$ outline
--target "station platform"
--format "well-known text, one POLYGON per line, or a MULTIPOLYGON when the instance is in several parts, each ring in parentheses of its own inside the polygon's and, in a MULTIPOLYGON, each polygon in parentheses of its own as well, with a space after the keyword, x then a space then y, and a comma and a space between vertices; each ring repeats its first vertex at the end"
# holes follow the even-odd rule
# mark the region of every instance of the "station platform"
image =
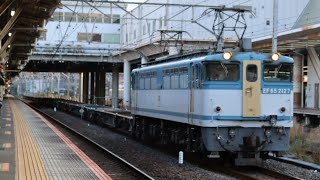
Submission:
POLYGON ((19 100, 12 98, 8 98, 3 100, 3 106, 0 113, 0 179, 6 180, 15 179, 19 180, 23 179, 78 179, 111 179, 105 172, 82 151, 69 139, 48 121, 43 117, 25 104, 19 100))

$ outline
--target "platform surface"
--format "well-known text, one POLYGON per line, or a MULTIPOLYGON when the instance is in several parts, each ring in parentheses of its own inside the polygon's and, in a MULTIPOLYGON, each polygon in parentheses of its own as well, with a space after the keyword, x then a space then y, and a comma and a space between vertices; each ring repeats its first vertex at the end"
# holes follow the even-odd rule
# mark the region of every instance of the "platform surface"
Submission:
POLYGON ((22 102, 13 98, 9 98, 4 100, 3 106, 1 110, 0 121, 0 179, 6 180, 15 179, 62 179, 111 179, 105 172, 84 153, 70 140, 48 121, 25 104, 22 102))

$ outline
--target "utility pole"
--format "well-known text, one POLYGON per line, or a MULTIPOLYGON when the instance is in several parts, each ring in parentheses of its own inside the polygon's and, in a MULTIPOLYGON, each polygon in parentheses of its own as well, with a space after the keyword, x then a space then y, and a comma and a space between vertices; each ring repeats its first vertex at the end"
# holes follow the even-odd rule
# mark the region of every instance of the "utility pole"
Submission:
POLYGON ((277 44, 278 28, 278 0, 273 0, 273 31, 272 46, 272 51, 273 53, 277 52, 277 44))

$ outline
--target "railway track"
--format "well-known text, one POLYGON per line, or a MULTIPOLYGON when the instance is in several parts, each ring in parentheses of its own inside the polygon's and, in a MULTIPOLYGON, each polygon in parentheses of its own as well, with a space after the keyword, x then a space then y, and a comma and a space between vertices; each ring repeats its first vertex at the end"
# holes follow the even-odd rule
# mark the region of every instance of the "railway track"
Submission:
POLYGON ((320 171, 320 166, 315 164, 311 163, 296 159, 294 159, 286 157, 275 157, 274 155, 270 154, 269 153, 268 158, 271 159, 281 162, 285 163, 290 164, 304 168, 313 170, 320 171))
POLYGON ((231 168, 227 168, 222 170, 223 172, 237 178, 247 180, 259 180, 264 179, 273 180, 271 179, 278 180, 278 179, 285 180, 299 180, 299 178, 298 178, 283 174, 273 171, 264 168, 253 166, 255 167, 243 167, 231 168))
POLYGON ((124 179, 128 180, 133 179, 146 179, 151 180, 155 179, 153 178, 138 168, 134 166, 130 163, 113 152, 98 144, 89 138, 70 127, 60 121, 41 111, 32 105, 22 100, 23 102, 36 111, 47 118, 47 119, 52 121, 68 131, 70 133, 74 135, 78 138, 96 148, 101 152, 103 152, 103 157, 107 159, 109 163, 104 163, 104 167, 103 169, 114 179, 124 179))

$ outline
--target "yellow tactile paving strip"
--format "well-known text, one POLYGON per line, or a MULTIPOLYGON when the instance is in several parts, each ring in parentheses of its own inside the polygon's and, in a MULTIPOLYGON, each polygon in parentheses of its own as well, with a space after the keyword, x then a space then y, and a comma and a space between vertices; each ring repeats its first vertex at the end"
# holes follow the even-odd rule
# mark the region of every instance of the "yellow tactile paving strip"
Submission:
POLYGON ((15 103, 11 99, 9 102, 14 115, 13 119, 14 121, 15 140, 16 144, 16 180, 35 180, 39 179, 40 180, 49 179, 45 167, 44 163, 41 158, 37 145, 36 146, 35 141, 31 135, 29 127, 27 126, 22 114, 18 109, 15 103))

